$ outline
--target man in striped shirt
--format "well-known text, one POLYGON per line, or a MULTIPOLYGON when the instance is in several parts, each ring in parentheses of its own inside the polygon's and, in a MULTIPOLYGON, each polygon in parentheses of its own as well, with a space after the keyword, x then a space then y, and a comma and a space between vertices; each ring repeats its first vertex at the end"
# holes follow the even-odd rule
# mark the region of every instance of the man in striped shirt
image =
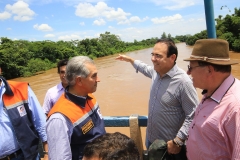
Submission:
POLYGON ((229 45, 227 41, 219 39, 204 39, 196 41, 190 58, 184 60, 186 61, 190 61, 188 73, 192 75, 193 82, 194 86, 203 90, 203 97, 195 113, 195 116, 189 130, 189 136, 187 142, 187 155, 189 160, 199 160, 203 159, 210 160, 235 160, 240 159, 240 91, 239 93, 240 85, 240 81, 231 75, 231 65, 239 63, 238 62, 229 58, 229 45))
POLYGON ((152 79, 152 83, 151 87, 149 103, 148 119, 146 143, 147 148, 157 139, 161 139, 167 142, 168 153, 174 155, 176 159, 185 159, 186 157, 179 157, 180 154, 177 154, 182 150, 184 153, 184 143, 187 137, 188 133, 189 126, 193 118, 195 109, 198 103, 198 98, 197 93, 195 89, 192 84, 191 80, 184 70, 180 69, 176 64, 176 60, 178 55, 178 50, 174 43, 171 39, 159 39, 156 43, 151 54, 152 58, 153 66, 150 66, 138 60, 135 60, 125 55, 119 55, 116 59, 128 62, 130 62, 136 70, 140 72, 146 76, 152 79))

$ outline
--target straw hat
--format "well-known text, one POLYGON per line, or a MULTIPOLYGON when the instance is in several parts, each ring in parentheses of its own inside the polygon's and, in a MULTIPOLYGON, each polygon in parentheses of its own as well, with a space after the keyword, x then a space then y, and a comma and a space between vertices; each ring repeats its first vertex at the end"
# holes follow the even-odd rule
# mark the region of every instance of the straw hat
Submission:
POLYGON ((218 39, 200 39, 195 42, 193 50, 191 55, 190 58, 184 59, 184 61, 201 61, 219 65, 231 65, 238 64, 239 62, 235 60, 230 60, 229 55, 229 45, 227 41, 226 40, 218 39))

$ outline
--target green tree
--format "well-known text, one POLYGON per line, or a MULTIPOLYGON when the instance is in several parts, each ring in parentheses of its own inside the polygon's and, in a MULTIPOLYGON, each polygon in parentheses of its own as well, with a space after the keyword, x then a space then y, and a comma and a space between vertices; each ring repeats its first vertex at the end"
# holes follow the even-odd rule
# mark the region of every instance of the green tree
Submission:
POLYGON ((167 38, 166 33, 164 31, 162 35, 161 34, 161 39, 163 39, 167 38))

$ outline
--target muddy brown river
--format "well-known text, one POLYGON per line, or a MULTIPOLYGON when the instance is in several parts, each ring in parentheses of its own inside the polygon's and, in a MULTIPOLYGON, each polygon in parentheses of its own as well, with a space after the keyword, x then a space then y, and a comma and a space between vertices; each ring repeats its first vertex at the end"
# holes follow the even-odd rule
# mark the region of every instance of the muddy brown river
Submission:
MULTIPOLYGON (((103 116, 129 116, 132 114, 147 115, 148 107, 148 101, 149 97, 150 87, 151 80, 139 73, 137 74, 130 63, 126 62, 115 60, 118 54, 104 57, 94 60, 97 66, 98 70, 98 75, 101 81, 98 84, 97 90, 94 94, 100 106, 101 110, 103 116)), ((35 93, 40 103, 42 104, 44 99, 45 94, 48 89, 53 86, 60 82, 59 77, 57 73, 57 68, 55 68, 45 72, 45 73, 30 77, 24 78, 18 78, 13 80, 22 81, 27 81, 30 85, 35 93)), ((182 69, 187 70, 188 62, 183 61, 184 58, 187 58, 191 55, 192 47, 184 45, 186 44, 184 43, 177 44, 179 53, 177 61, 177 65, 182 69)), ((152 48, 147 48, 149 49, 145 49, 126 53, 123 53, 133 58, 141 60, 151 65, 151 54, 152 48)), ((129 135, 129 128, 107 128, 107 132, 113 132, 118 131, 129 135)), ((232 66, 232 72, 234 76, 240 79, 240 64, 232 66)), ((237 59, 240 63, 240 53, 229 52, 231 59, 237 59)), ((143 143, 145 138, 145 128, 142 128, 143 143)), ((200 91, 198 89, 199 97, 201 99, 200 91)))

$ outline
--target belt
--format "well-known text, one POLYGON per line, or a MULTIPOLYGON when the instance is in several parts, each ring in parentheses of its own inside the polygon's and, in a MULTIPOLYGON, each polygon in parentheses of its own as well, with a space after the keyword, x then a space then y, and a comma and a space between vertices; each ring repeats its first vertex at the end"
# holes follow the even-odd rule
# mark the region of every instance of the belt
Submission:
POLYGON ((4 157, 5 158, 0 158, 0 160, 11 160, 13 158, 17 158, 21 153, 22 155, 22 152, 20 148, 19 150, 18 150, 15 152, 11 154, 4 157))

